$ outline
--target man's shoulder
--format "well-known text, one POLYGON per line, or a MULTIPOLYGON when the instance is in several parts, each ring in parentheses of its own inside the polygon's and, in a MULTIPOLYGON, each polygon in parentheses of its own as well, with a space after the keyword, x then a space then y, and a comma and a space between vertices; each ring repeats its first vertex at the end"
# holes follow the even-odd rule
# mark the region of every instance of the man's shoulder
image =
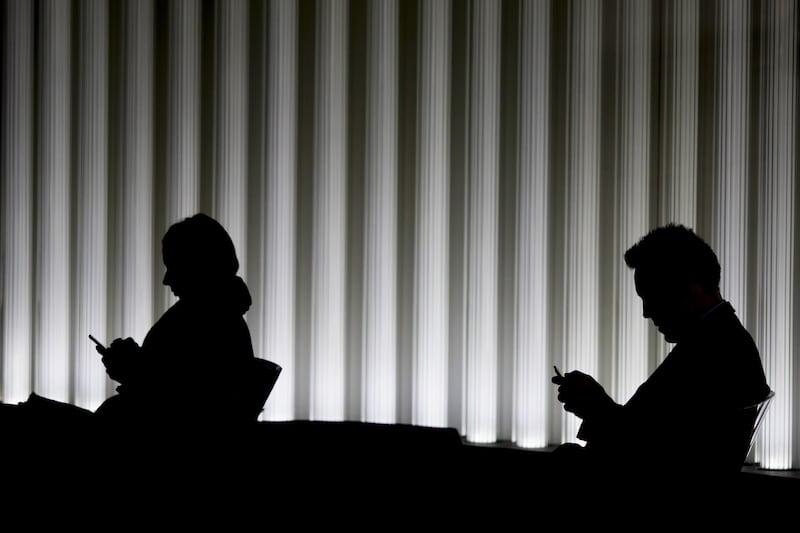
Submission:
POLYGON ((729 345, 739 350, 757 351, 756 345, 752 336, 739 319, 733 307, 728 302, 724 302, 699 323, 694 334, 685 342, 683 347, 690 349, 694 348, 707 349, 709 344, 729 345))

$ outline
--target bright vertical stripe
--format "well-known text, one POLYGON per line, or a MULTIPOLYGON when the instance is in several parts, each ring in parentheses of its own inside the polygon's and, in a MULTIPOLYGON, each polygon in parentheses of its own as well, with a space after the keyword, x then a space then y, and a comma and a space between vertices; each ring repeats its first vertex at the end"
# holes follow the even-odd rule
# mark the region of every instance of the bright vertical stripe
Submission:
POLYGON ((214 149, 213 208, 215 218, 224 226, 234 243, 240 266, 239 274, 246 280, 247 251, 246 240, 247 208, 247 156, 248 40, 248 10, 249 4, 247 0, 222 0, 215 4, 216 24, 215 47, 214 149))
POLYGON ((397 296, 396 291, 397 261, 397 163, 398 5, 397 0, 376 0, 368 4, 366 172, 365 217, 365 263, 362 371, 363 375, 362 420, 370 422, 391 423, 396 422, 397 340, 397 296))
MULTIPOLYGON (((661 171, 660 196, 660 224, 677 223, 695 229, 697 224, 698 158, 697 150, 698 134, 698 122, 699 4, 694 0, 675 0, 662 4, 665 36, 661 44, 661 104, 660 167, 661 171)), ((658 339, 656 346, 656 363, 661 363, 671 348, 651 326, 658 339)))
POLYGON ((797 5, 794 1, 776 0, 762 4, 761 45, 759 168, 760 229, 759 242, 759 288, 757 341, 765 367, 768 382, 776 394, 767 412, 759 440, 758 457, 762 467, 774 469, 798 468, 798 459, 793 449, 798 430, 794 428, 797 388, 795 362, 793 300, 795 296, 794 277, 797 268, 795 251, 796 235, 795 181, 797 177, 797 157, 796 153, 798 78, 798 20, 797 5))
POLYGON ((121 103, 119 187, 118 191, 119 225, 117 229, 116 249, 119 286, 116 294, 121 299, 116 302, 120 330, 112 332, 114 336, 131 337, 141 342, 153 322, 153 250, 152 224, 153 216, 153 86, 154 60, 153 51, 154 13, 152 0, 129 0, 124 3, 122 38, 122 52, 123 62, 121 103))
POLYGON ((660 84, 662 88, 661 95, 661 159, 660 220, 662 224, 673 222, 692 228, 696 227, 697 193, 697 136, 699 33, 698 29, 699 7, 695 0, 675 0, 663 4, 665 37, 662 43, 660 84))
POLYGON ((255 304, 261 306, 262 325, 260 342, 263 350, 259 355, 278 363, 284 369, 265 407, 264 418, 270 420, 290 420, 294 417, 295 309, 295 226, 297 126, 297 43, 298 35, 297 4, 292 0, 272 0, 269 7, 268 45, 266 159, 266 185, 262 201, 261 226, 264 235, 261 262, 261 285, 263 292, 255 304))
POLYGON ((0 145, 0 168, 2 180, 2 210, 3 252, 2 275, 3 288, 2 315, 2 402, 13 403, 25 400, 31 391, 33 264, 33 149, 34 75, 33 56, 34 46, 33 3, 23 0, 9 0, 3 4, 2 55, 3 97, 0 110, 3 117, 0 145))
POLYGON ((710 245, 715 249, 722 267, 721 294, 733 305, 742 323, 747 323, 747 245, 749 217, 748 211, 749 137, 750 122, 749 115, 751 2, 747 0, 731 0, 717 4, 716 23, 715 57, 716 67, 714 74, 715 87, 713 177, 714 196, 713 207, 713 237, 710 245))
POLYGON ((107 183, 108 167, 108 3, 104 0, 92 0, 78 4, 77 124, 76 174, 75 178, 76 198, 75 211, 73 331, 72 340, 74 363, 74 401, 78 406, 95 409, 106 398, 106 381, 104 369, 92 343, 88 342, 87 335, 91 333, 102 341, 107 339, 107 266, 108 256, 107 235, 108 187, 107 183))
POLYGON ((449 163, 450 141, 449 131, 450 91, 451 7, 448 0, 433 2, 422 2, 419 6, 419 64, 418 83, 416 208, 413 333, 412 374, 412 423, 424 426, 447 426, 448 405, 449 255, 449 201, 450 167, 449 163))
MULTIPOLYGON (((598 373, 599 315, 599 240, 600 114, 601 4, 597 1, 573 2, 569 3, 569 52, 567 70, 566 202, 565 252, 564 341, 564 371, 578 370, 596 377, 598 373)), ((568 441, 576 438, 579 421, 574 415, 564 413, 562 440, 568 441)))
POLYGON ((464 426, 467 439, 474 442, 495 442, 497 433, 498 311, 498 216, 499 158, 500 3, 496 0, 475 0, 472 5, 470 27, 469 146, 468 165, 466 299, 465 385, 464 390, 466 398, 464 426))
POLYGON ((193 0, 171 0, 168 5, 167 15, 169 40, 167 52, 167 87, 166 182, 166 224, 170 225, 197 212, 199 204, 200 112, 200 4, 193 0))
POLYGON ((59 0, 43 0, 40 5, 38 56, 40 81, 37 96, 40 107, 38 117, 39 143, 36 148, 39 166, 36 299, 38 308, 36 326, 34 390, 40 395, 63 402, 69 401, 70 375, 70 335, 69 330, 70 302, 70 171, 72 156, 70 140, 71 136, 71 2, 59 0))
POLYGON ((519 148, 518 155, 519 193, 517 199, 517 250, 515 270, 516 299, 515 303, 513 407, 512 441, 523 447, 543 447, 547 446, 548 402, 548 389, 546 385, 550 374, 548 362, 548 274, 549 186, 548 182, 549 162, 549 106, 550 0, 523 2, 520 6, 520 37, 519 148))
POLYGON ((651 2, 647 0, 622 0, 618 7, 617 57, 618 63, 617 86, 617 142, 615 174, 617 188, 615 210, 615 237, 614 264, 616 312, 614 343, 616 359, 612 397, 623 404, 648 376, 648 338, 647 321, 642 318, 642 306, 633 282, 633 273, 624 262, 624 252, 649 230, 650 129, 651 27, 651 2))
MULTIPOLYGON (((166 98, 168 103, 166 111, 166 181, 164 226, 159 235, 164 234, 170 225, 199 212, 200 199, 200 127, 201 123, 200 102, 200 25, 201 4, 193 0, 173 0, 168 3, 167 12, 168 33, 166 98)), ((178 301, 168 288, 162 290, 163 298, 158 303, 161 310, 178 301)))
POLYGON ((316 23, 316 54, 314 98, 315 111, 314 138, 312 233, 311 372, 310 417, 316 420, 340 420, 344 419, 345 381, 346 244, 347 140, 347 65, 348 5, 347 0, 331 0, 317 4, 316 23))

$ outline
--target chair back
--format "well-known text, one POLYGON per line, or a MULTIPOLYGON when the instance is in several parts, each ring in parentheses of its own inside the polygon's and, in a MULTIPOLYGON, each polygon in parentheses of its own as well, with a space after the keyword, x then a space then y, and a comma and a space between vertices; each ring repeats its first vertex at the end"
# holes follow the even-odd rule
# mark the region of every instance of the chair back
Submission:
POLYGON ((774 391, 770 390, 764 398, 758 402, 746 407, 742 408, 743 413, 749 415, 753 421, 750 433, 749 443, 745 459, 747 458, 752 450, 760 427, 763 421, 764 416, 771 402, 775 395, 774 391))
POLYGON ((249 383, 247 395, 247 403, 250 414, 253 420, 257 419, 263 408, 282 370, 281 366, 271 361, 257 357, 255 357, 251 364, 252 368, 249 374, 249 383))

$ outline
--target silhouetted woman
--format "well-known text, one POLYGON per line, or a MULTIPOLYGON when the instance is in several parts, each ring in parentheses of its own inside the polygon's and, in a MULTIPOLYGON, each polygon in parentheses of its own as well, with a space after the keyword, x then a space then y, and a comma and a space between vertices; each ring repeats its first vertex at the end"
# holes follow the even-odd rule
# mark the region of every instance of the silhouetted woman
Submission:
POLYGON ((117 395, 110 398, 95 412, 97 416, 110 421, 144 423, 180 423, 184 422, 223 423, 251 420, 258 411, 248 404, 247 378, 254 355, 249 331, 243 316, 253 302, 244 281, 237 275, 239 264, 231 238, 219 223, 207 215, 198 214, 170 226, 162 241, 162 253, 166 271, 163 281, 179 299, 151 328, 140 347, 131 339, 117 339, 104 351, 100 350, 109 376, 120 384, 117 395))

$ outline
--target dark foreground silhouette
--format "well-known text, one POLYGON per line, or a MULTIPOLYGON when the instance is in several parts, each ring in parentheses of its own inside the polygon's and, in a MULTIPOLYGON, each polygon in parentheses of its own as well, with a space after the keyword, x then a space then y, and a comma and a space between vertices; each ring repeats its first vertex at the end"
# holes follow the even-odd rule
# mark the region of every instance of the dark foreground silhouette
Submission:
POLYGON ((117 339, 107 348, 98 347, 110 377, 120 383, 117 396, 110 398, 97 411, 98 416, 110 421, 131 424, 153 423, 180 424, 196 422, 213 423, 237 423, 255 419, 263 405, 254 404, 249 381, 254 357, 249 330, 243 317, 252 303, 248 289, 237 273, 239 266, 232 240, 220 224, 206 215, 199 214, 171 226, 162 240, 163 259, 166 270, 163 282, 180 299, 152 326, 140 348, 133 339, 117 339))
POLYGON ((201 215, 173 226, 164 238, 165 281, 180 299, 151 329, 140 348, 131 340, 118 339, 102 352, 109 375, 120 383, 119 392, 94 413, 35 396, 20 406, 0 405, 1 449, 4 482, 22 500, 40 510, 27 518, 47 516, 63 527, 66 517, 122 524, 214 527, 208 517, 221 515, 227 529, 266 523, 300 527, 473 526, 482 523, 511 526, 555 524, 566 528, 628 526, 647 531, 654 526, 703 519, 717 525, 741 518, 736 510, 762 506, 773 497, 752 479, 738 475, 749 422, 735 418, 739 408, 767 390, 757 350, 728 305, 706 288, 706 276, 692 271, 671 285, 669 275, 683 270, 654 271, 630 258, 646 313, 677 347, 624 407, 614 404, 593 379, 574 371, 557 380, 565 407, 585 419, 581 431, 587 447, 564 446, 551 453, 463 445, 457 430, 344 422, 255 422, 277 373, 253 380, 251 339, 242 315, 251 303, 245 286, 235 274, 238 266, 230 239, 215 222, 201 215))
POLYGON ((619 496, 650 498, 655 490, 674 495, 673 486, 680 488, 678 493, 699 496, 711 489, 716 490, 734 480, 746 457, 756 410, 747 408, 764 399, 770 392, 755 342, 737 318, 731 305, 722 299, 719 289, 720 267, 715 254, 707 244, 690 230, 682 226, 669 225, 652 231, 625 253, 626 264, 634 270, 636 290, 642 301, 644 318, 649 318, 668 342, 676 343, 674 348, 625 405, 616 404, 592 377, 575 370, 553 378, 565 409, 583 419, 577 437, 586 441, 586 446, 566 445, 556 449, 554 470, 563 472, 565 492, 582 485, 599 496, 603 489, 602 480, 615 479, 620 489, 619 496))

